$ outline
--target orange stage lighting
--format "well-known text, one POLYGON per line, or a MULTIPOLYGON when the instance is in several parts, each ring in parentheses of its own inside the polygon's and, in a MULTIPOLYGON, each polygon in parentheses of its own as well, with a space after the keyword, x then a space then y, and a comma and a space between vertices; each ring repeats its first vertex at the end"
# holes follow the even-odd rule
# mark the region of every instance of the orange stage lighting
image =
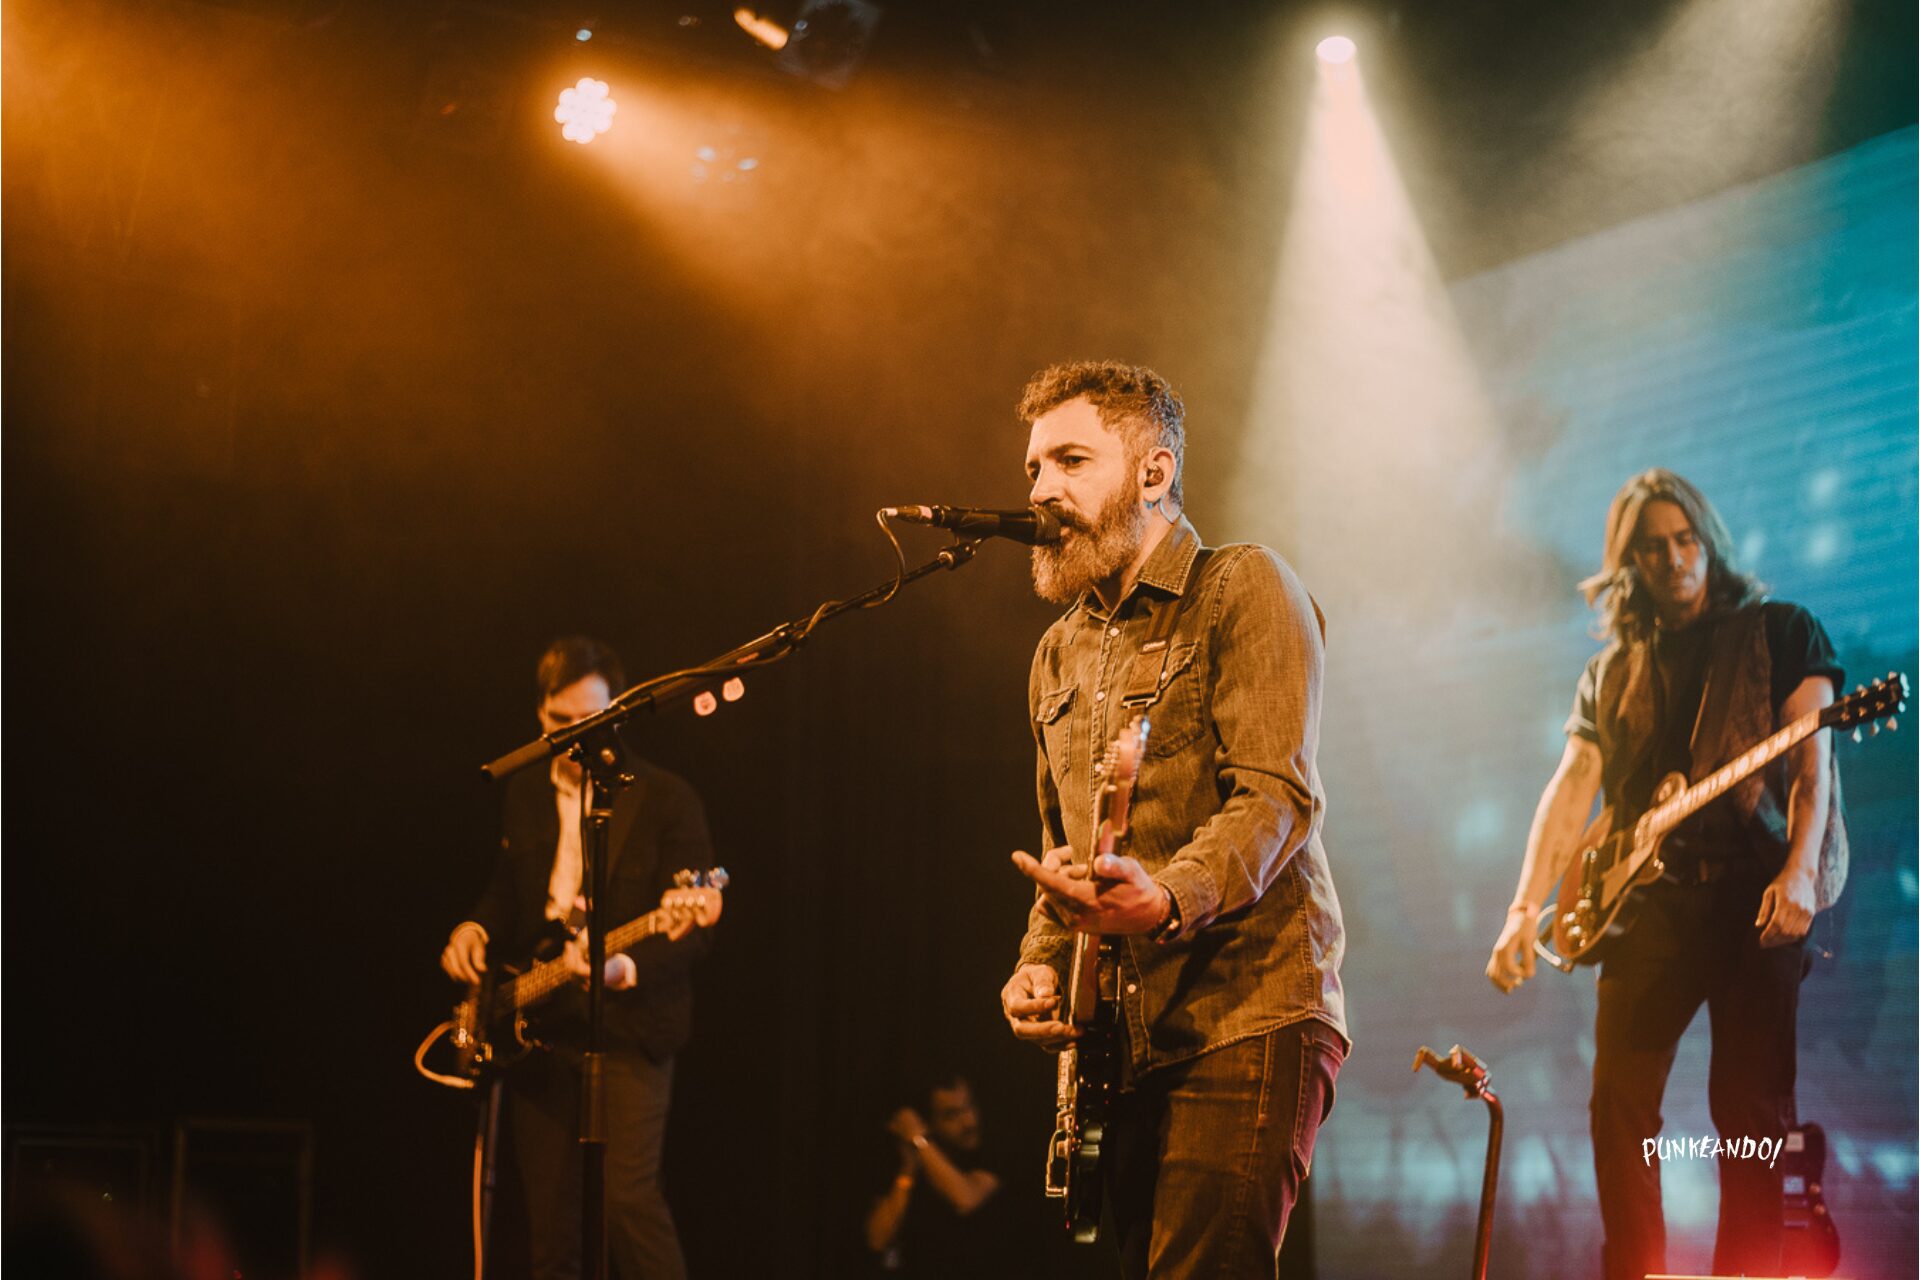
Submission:
POLYGON ((776 51, 783 49, 789 41, 790 32, 778 23, 743 6, 735 10, 733 15, 737 24, 763 46, 776 51))
POLYGON ((584 145, 610 129, 618 105, 610 96, 608 83, 589 77, 582 77, 575 85, 561 92, 554 113, 555 120, 563 125, 563 138, 584 145))

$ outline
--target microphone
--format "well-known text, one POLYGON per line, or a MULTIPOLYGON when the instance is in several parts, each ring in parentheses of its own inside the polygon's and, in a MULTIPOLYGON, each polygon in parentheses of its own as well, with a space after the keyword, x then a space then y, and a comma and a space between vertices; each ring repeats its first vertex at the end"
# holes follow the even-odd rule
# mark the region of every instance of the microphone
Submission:
POLYGON ((917 505, 883 508, 883 515, 889 518, 936 526, 974 537, 999 536, 1030 545, 1047 545, 1059 542, 1061 537, 1061 522, 1050 512, 1037 506, 1019 510, 998 510, 936 505, 917 505))

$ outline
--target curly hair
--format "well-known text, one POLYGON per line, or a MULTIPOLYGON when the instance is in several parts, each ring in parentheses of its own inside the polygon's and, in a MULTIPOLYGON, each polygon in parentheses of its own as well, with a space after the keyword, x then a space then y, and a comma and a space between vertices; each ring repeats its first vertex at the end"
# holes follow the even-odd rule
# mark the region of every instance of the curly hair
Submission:
POLYGON ((1098 412, 1101 423, 1127 440, 1130 459, 1143 457, 1150 448, 1163 447, 1173 453, 1174 463, 1170 497, 1175 506, 1184 506, 1184 404, 1164 378, 1148 368, 1115 361, 1078 361, 1053 365, 1035 374, 1024 388, 1017 411, 1021 419, 1029 423, 1067 402, 1084 396, 1098 412))
POLYGON ((536 682, 541 701, 584 678, 598 674, 605 680, 611 693, 618 694, 625 689, 624 669, 617 653, 604 642, 585 636, 569 636, 555 640, 542 655, 537 665, 536 682))
POLYGON ((1733 610, 1762 597, 1766 589, 1757 579, 1741 570, 1736 560, 1730 534, 1722 518, 1700 490, 1676 473, 1655 467, 1630 478, 1612 499, 1607 518, 1602 569, 1579 584, 1587 602, 1600 611, 1594 630, 1597 637, 1632 645, 1650 635, 1655 621, 1655 605, 1633 562, 1633 544, 1646 503, 1657 500, 1670 501, 1684 513, 1708 557, 1708 609, 1718 612, 1733 610))

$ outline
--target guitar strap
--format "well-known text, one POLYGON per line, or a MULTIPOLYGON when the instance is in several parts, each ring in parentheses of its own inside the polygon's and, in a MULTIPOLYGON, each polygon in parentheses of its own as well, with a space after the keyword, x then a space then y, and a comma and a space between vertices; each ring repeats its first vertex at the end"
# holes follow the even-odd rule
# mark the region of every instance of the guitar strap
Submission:
POLYGON ((1131 710, 1149 705, 1158 697, 1171 655, 1170 639, 1179 616, 1188 600, 1198 594, 1201 571, 1212 549, 1203 548, 1197 552, 1187 575, 1187 591, 1153 610, 1145 639, 1133 660, 1126 692, 1121 699, 1121 706, 1131 710))

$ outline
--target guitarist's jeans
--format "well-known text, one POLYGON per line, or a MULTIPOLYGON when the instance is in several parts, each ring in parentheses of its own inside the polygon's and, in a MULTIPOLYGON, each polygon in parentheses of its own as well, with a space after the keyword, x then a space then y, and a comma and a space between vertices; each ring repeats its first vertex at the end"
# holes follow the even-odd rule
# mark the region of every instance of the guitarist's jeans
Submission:
MULTIPOLYGON (((607 1239, 613 1274, 624 1280, 684 1280, 685 1266, 658 1177, 674 1062, 655 1064, 636 1050, 606 1052, 603 1071, 606 1132, 607 1239)), ((536 1052, 509 1074, 509 1125, 526 1201, 534 1280, 573 1280, 580 1275, 582 1154, 579 1144, 579 1077, 577 1067, 548 1052, 536 1052)))
POLYGON ((1309 1166, 1317 1130, 1333 1107, 1336 1076, 1346 1053, 1342 1038, 1322 1021, 1309 1019, 1153 1072, 1114 1100, 1109 1135, 1106 1235, 1118 1242, 1122 1272, 1130 1280, 1208 1277, 1272 1279, 1286 1222, 1309 1166))
MULTIPOLYGON (((1762 950, 1753 924, 1765 882, 1755 874, 1688 886, 1659 883, 1644 892, 1630 930, 1611 945, 1600 975, 1590 1119, 1600 1206, 1605 1233, 1604 1268, 1608 1280, 1667 1270, 1659 1157, 1648 1159, 1642 1144, 1662 1131, 1661 1100, 1681 1036, 1704 1002, 1712 1025, 1708 1104, 1716 1134, 1723 1138, 1782 1139, 1793 1121, 1798 990, 1807 965, 1804 943, 1762 950)), ((1756 1158, 1720 1161, 1720 1210, 1713 1270, 1718 1275, 1778 1273, 1783 1213, 1780 1169, 1756 1158)))

